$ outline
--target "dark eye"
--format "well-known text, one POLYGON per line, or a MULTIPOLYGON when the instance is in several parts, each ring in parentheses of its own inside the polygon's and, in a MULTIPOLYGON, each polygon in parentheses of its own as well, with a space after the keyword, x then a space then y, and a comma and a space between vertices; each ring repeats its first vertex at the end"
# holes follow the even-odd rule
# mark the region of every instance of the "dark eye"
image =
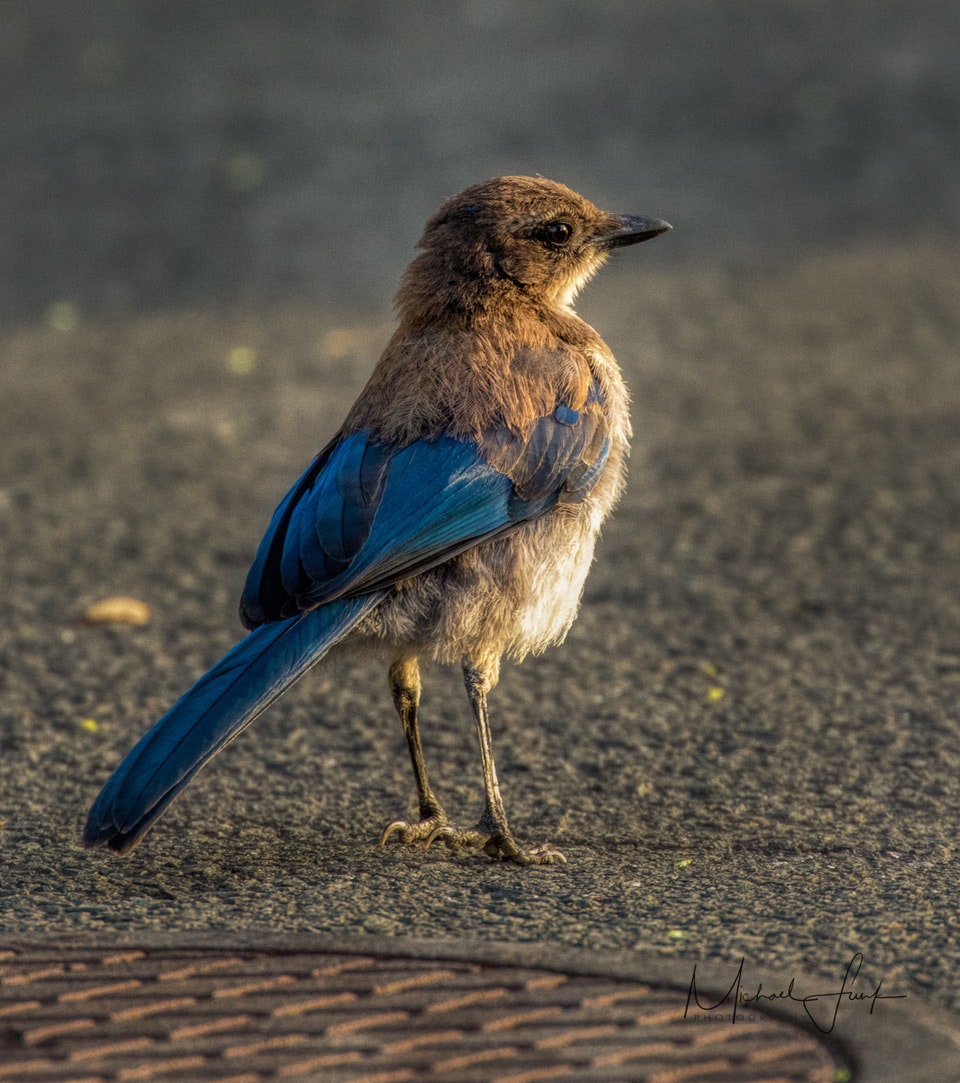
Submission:
POLYGON ((571 226, 565 222, 556 220, 545 223, 537 232, 537 237, 544 242, 557 247, 565 245, 570 240, 573 231, 571 226))

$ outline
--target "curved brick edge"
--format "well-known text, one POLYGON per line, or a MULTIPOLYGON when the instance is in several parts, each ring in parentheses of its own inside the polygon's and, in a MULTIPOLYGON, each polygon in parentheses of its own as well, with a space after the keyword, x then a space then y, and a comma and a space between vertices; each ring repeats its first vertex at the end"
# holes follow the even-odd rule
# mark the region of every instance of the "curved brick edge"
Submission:
MULTIPOLYGON (((556 943, 524 943, 288 933, 247 930, 240 934, 224 930, 218 935, 188 931, 171 934, 148 934, 108 944, 112 951, 130 948, 267 951, 280 953, 316 952, 535 967, 577 976, 630 980, 677 990, 678 1001, 686 1004, 696 964, 696 988, 702 1006, 719 1003, 735 981, 741 960, 670 958, 643 952, 602 952, 577 949, 556 943)), ((960 1017, 927 1004, 911 993, 904 999, 878 1000, 871 1015, 869 1000, 842 1003, 830 1034, 821 1033, 811 1022, 802 1003, 784 998, 757 1003, 758 1010, 801 1027, 855 1066, 855 1081, 864 1083, 960 1083, 960 1017)), ((787 991, 792 979, 796 996, 840 988, 843 966, 834 982, 792 969, 789 973, 753 967, 748 961, 743 965, 741 990, 749 997, 761 986, 763 992, 787 991)), ((0 942, 0 947, 19 949, 91 948, 102 945, 98 937, 0 942)), ((811 1008, 822 1025, 829 1025, 832 1008, 826 1001, 811 1008)), ((853 990, 873 991, 877 983, 861 971, 853 990)), ((716 1009, 730 1017, 732 997, 716 1009)), ((884 987, 883 994, 894 995, 902 990, 884 987)))

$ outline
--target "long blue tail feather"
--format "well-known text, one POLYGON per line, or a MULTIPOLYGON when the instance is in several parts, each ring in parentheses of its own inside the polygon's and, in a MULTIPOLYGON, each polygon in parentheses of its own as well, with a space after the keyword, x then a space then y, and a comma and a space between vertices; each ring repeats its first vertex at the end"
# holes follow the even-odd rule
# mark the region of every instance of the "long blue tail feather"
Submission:
POLYGON ((201 767, 235 737, 337 643, 382 599, 384 591, 340 600, 283 621, 269 623, 255 629, 197 681, 141 739, 108 780, 90 811, 83 839, 86 847, 106 846, 122 854, 133 850, 144 834, 201 767))

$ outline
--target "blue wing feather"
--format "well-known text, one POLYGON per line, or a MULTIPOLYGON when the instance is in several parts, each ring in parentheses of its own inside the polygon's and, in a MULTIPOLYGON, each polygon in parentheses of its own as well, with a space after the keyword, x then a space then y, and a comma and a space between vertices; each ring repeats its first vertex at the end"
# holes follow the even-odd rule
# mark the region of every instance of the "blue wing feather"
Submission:
POLYGON ((606 464, 610 442, 596 439, 605 432, 600 392, 594 389, 579 412, 560 402, 553 414, 539 419, 523 437, 501 429, 489 433, 479 442, 442 436, 399 446, 377 441, 365 430, 342 437, 328 448, 322 463, 315 462, 292 489, 274 516, 249 575, 240 609, 247 624, 253 626, 303 609, 382 588, 423 571, 482 541, 541 515, 562 499, 569 502, 583 498, 598 480, 606 464))

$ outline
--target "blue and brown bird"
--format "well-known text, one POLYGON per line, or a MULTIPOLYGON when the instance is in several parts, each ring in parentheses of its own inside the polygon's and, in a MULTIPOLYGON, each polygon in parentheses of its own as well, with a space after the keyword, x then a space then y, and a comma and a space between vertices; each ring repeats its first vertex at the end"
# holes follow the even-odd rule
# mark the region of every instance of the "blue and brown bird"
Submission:
POLYGON ((520 864, 550 864, 564 858, 552 845, 524 848, 513 837, 501 799, 487 707, 504 656, 518 660, 562 641, 576 614, 599 528, 620 495, 630 432, 627 391, 614 356, 596 332, 573 312, 572 300, 614 249, 653 238, 671 227, 656 219, 607 213, 567 187, 546 179, 507 175, 475 185, 446 202, 428 223, 396 296, 399 324, 344 424, 278 505, 255 557, 240 601, 241 620, 252 631, 176 702, 131 751, 105 785, 90 811, 83 842, 127 854, 199 770, 336 644, 379 653, 387 664, 389 684, 410 752, 419 802, 418 821, 394 820, 381 834, 408 844, 442 841, 452 849, 472 848, 520 864), (466 831, 453 826, 429 782, 419 731, 420 656, 461 666, 479 737, 485 800, 479 823, 466 831))

